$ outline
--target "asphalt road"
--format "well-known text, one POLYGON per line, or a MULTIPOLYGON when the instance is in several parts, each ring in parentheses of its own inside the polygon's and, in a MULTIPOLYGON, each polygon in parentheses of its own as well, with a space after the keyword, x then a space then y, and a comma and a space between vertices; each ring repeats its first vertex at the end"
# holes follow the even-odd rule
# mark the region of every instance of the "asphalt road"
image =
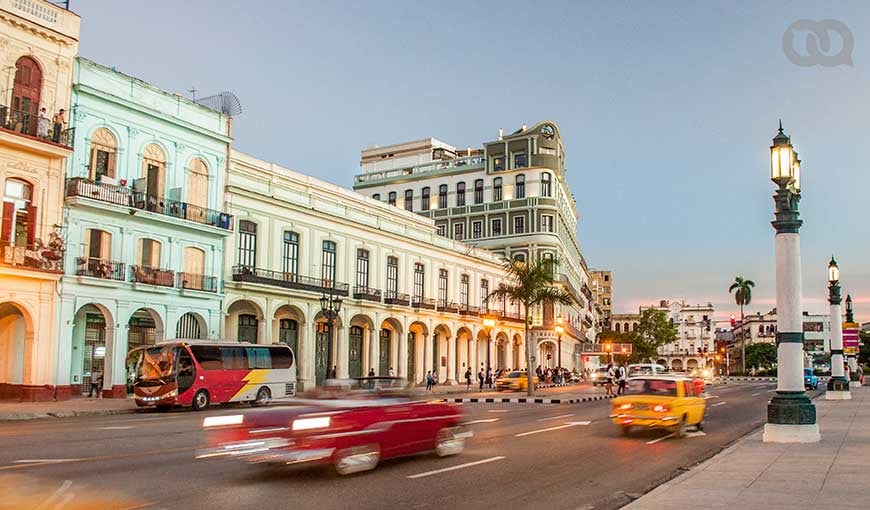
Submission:
POLYGON ((6 494, 0 508, 24 508, 42 503, 64 503, 63 508, 143 508, 154 509, 277 508, 357 509, 380 508, 476 508, 531 503, 540 508, 615 508, 713 454, 762 423, 774 383, 741 383, 710 387, 706 432, 682 439, 669 438, 663 431, 641 431, 626 439, 608 419, 609 401, 564 405, 518 404, 465 404, 466 420, 476 435, 463 455, 442 459, 430 454, 384 462, 374 471, 340 479, 324 469, 267 469, 226 460, 194 460, 194 450, 205 441, 200 425, 203 416, 238 413, 238 409, 217 409, 204 413, 180 412, 0 423, 0 493, 6 494))

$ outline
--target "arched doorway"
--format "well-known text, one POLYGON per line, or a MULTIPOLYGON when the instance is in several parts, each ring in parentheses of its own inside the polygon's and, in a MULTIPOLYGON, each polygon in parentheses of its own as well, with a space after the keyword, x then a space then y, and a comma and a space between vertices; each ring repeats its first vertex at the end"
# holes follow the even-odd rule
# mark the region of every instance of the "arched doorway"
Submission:
MULTIPOLYGON (((74 318, 72 338, 71 379, 71 391, 72 395, 91 394, 91 384, 97 380, 98 373, 103 378, 104 386, 107 381, 106 372, 106 359, 107 347, 114 344, 114 322, 107 308, 101 305, 93 304, 86 304, 79 309, 74 318)), ((103 389, 95 386, 94 390, 98 393, 103 389)))
POLYGON ((291 305, 282 305, 275 310, 273 320, 273 327, 278 329, 272 331, 272 338, 274 342, 286 344, 298 355, 299 342, 301 326, 304 322, 304 316, 302 312, 298 307, 291 305))
POLYGON ((471 365, 469 344, 473 336, 470 329, 463 326, 458 329, 456 335, 456 377, 457 381, 464 381, 466 370, 471 369, 473 381, 476 377, 476 373, 475 368, 471 365))
POLYGON ((539 365, 543 368, 554 368, 557 362, 556 357, 556 346, 554 342, 545 339, 539 346, 539 365))
POLYGON ((315 371, 315 385, 322 385, 326 379, 329 371, 332 367, 330 363, 338 358, 337 346, 335 340, 342 328, 341 317, 336 317, 333 322, 331 336, 329 327, 325 317, 321 311, 315 317, 314 367, 315 371), (329 345, 331 341, 333 345, 333 360, 329 360, 329 345))
POLYGON ((391 369, 395 375, 398 362, 398 342, 402 334, 402 327, 400 322, 393 318, 388 318, 383 321, 381 325, 381 331, 379 347, 379 361, 378 365, 379 375, 388 376, 391 369))
POLYGON ((427 370, 431 368, 432 372, 436 375, 438 383, 442 383, 449 379, 447 369, 448 342, 450 341, 451 333, 449 327, 443 324, 439 324, 434 330, 433 347, 433 353, 432 366, 427 368, 427 370))
MULTIPOLYGON (((23 56, 16 61, 14 78, 11 116, 13 128, 19 132, 35 136, 37 132, 37 128, 42 86, 42 71, 37 61, 28 56, 23 56)), ((43 137, 47 137, 47 120, 44 134, 40 132, 43 137)))
POLYGON ((0 308, 0 398, 13 398, 18 396, 13 386, 24 384, 27 344, 30 322, 23 307, 12 303, 1 303, 0 308))
POLYGON ((362 360, 364 340, 364 330, 361 326, 355 325, 351 325, 349 333, 348 373, 350 377, 362 377, 363 373, 362 364, 362 360))
POLYGON ((240 300, 232 303, 228 308, 225 332, 228 338, 232 339, 234 336, 237 341, 242 342, 258 343, 260 322, 263 317, 261 309, 255 302, 248 300, 240 300))
POLYGON ((128 322, 128 351, 139 347, 150 346, 158 342, 163 340, 163 331, 160 317, 153 309, 141 308, 132 314, 128 322))
POLYGON ((673 359, 671 363, 671 366, 672 370, 677 371, 682 371, 683 367, 682 360, 678 359, 673 359))
POLYGON ((208 329, 203 318, 197 314, 192 312, 187 312, 180 317, 176 326, 176 338, 183 339, 202 339, 207 338, 207 334, 208 329))
POLYGON ((697 359, 691 358, 687 361, 686 366, 687 370, 697 369, 699 367, 699 363, 697 359))
POLYGON ((496 369, 502 369, 507 368, 508 358, 508 340, 507 336, 502 333, 500 333, 497 338, 496 343, 496 369))
POLYGON ((490 350, 489 346, 491 339, 491 333, 485 329, 482 329, 478 332, 476 344, 476 354, 477 366, 472 368, 476 378, 478 372, 482 369, 484 373, 491 364, 490 350))

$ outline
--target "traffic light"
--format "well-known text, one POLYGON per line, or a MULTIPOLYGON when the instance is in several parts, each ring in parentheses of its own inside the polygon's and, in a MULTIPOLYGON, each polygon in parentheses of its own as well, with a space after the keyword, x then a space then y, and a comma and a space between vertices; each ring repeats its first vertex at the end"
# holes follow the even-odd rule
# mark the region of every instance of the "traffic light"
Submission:
POLYGON ((730 322, 731 328, 734 328, 736 325, 736 317, 732 314, 730 317, 730 322))

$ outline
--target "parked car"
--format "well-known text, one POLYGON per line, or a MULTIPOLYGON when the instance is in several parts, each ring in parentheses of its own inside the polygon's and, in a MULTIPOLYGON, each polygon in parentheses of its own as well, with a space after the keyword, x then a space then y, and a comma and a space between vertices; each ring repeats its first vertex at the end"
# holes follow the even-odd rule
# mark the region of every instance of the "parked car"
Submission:
POLYGON ((637 364, 630 364, 628 367, 627 377, 633 377, 647 375, 660 375, 668 372, 667 368, 662 365, 653 363, 639 363, 637 364))
POLYGON ((818 389, 819 383, 820 381, 818 376, 814 372, 813 368, 804 368, 804 384, 806 389, 810 389, 814 390, 818 389))
MULTIPOLYGON (((513 371, 503 375, 496 380, 495 387, 496 391, 509 390, 519 391, 528 389, 528 379, 525 371, 513 371)), ((538 385, 538 377, 533 374, 532 379, 534 384, 538 385)))
POLYGON ((698 430, 703 429, 707 402, 696 391, 693 381, 687 377, 663 375, 661 376, 644 376, 631 379, 626 394, 612 400, 610 417, 626 436, 636 427, 669 429, 678 437, 684 437, 688 427, 693 426, 698 430))
POLYGON ((302 405, 279 407, 232 415, 211 416, 204 419, 203 427, 207 432, 208 447, 198 452, 197 458, 234 458, 250 463, 332 465, 338 474, 343 475, 374 469, 381 460, 431 451, 441 457, 461 453, 471 433, 463 429, 461 407, 438 401, 413 399, 413 394, 401 388, 403 381, 394 377, 359 378, 353 389, 325 389, 322 398, 293 401, 302 405))
POLYGON ((607 379, 607 367, 602 366, 593 371, 591 375, 593 386, 605 386, 607 379))

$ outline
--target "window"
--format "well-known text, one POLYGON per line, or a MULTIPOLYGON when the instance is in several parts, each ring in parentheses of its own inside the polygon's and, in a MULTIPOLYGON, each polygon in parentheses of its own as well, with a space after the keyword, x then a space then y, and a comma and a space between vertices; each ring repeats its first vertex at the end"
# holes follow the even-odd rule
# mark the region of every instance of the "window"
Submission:
POLYGON ((423 263, 415 263, 414 270, 413 299, 414 302, 421 302, 424 296, 424 281, 425 271, 423 263))
POLYGON ((430 187, 424 187, 421 192, 421 210, 426 211, 430 209, 430 187))
POLYGON ((516 176, 515 181, 515 197, 513 198, 520 199, 525 198, 525 176, 522 174, 516 176))
POLYGON ((439 186, 438 204, 438 208, 447 208, 447 202, 448 186, 445 184, 439 186))
POLYGON ((525 259, 525 254, 521 253, 519 253, 514 255, 513 260, 517 262, 524 263, 526 258, 525 259))
POLYGON ((386 291, 388 297, 395 297, 398 292, 398 258, 393 256, 387 256, 387 274, 386 291))
POLYGON ((551 196, 552 189, 551 182, 551 174, 546 172, 541 175, 541 196, 547 197, 551 196))
POLYGON ((502 201, 502 178, 498 177, 493 180, 493 201, 502 201))
POLYGON ((236 347, 221 347, 220 349, 223 362, 223 370, 249 370, 246 352, 246 348, 236 347))
POLYGON ((489 291, 489 281, 486 279, 481 279, 480 284, 480 307, 482 311, 489 311, 488 301, 489 291))
POLYGON ((502 236, 502 220, 497 218, 491 221, 491 234, 493 237, 502 236))
POLYGON ((404 209, 408 211, 413 211, 413 190, 409 189, 404 192, 404 209))
POLYGON ((372 195, 372 197, 373 199, 379 201, 381 200, 381 195, 378 193, 376 193, 372 195))
POLYGON ((369 251, 364 249, 357 249, 357 269, 356 286, 363 288, 368 288, 369 278, 369 251))
POLYGON ((541 215, 541 232, 548 232, 553 233, 553 220, 555 218, 551 215, 541 215))
POLYGON ((497 157, 493 157, 492 161, 493 163, 493 171, 497 172, 505 170, 505 156, 499 156, 497 157))
POLYGON ((514 154, 513 158, 514 162, 514 168, 524 168, 528 166, 528 158, 526 153, 517 153, 519 154, 514 154))
POLYGON ((137 259, 140 266, 156 268, 160 268, 161 242, 152 239, 144 238, 139 240, 138 253, 138 257, 137 259))
POLYGON ((333 286, 335 282, 336 258, 336 243, 334 242, 325 240, 322 244, 322 272, 321 276, 324 285, 333 286))
POLYGON ((513 234, 521 234, 525 233, 525 216, 515 216, 514 219, 514 229, 513 234))
POLYGON ((147 209, 151 211, 162 211, 162 201, 157 199, 163 197, 165 169, 166 165, 166 157, 164 151, 159 145, 152 143, 145 147, 143 157, 143 164, 142 173, 146 183, 145 188, 145 199, 147 209))
POLYGON ((269 347, 257 347, 255 348, 246 348, 245 350, 248 362, 248 369, 272 369, 272 360, 269 347))
POLYGON ((253 268, 256 264, 256 252, 257 230, 257 225, 251 221, 245 220, 240 220, 239 226, 238 264, 244 267, 253 268))
POLYGON ((448 271, 445 269, 440 269, 439 272, 438 300, 438 306, 446 306, 447 302, 448 280, 448 271))
POLYGON ((552 277, 554 270, 554 253, 542 253, 542 259, 544 262, 548 272, 552 277))
POLYGON ((472 239, 480 239, 482 236, 482 221, 476 221, 472 222, 472 239))
POLYGON ((484 184, 482 179, 478 179, 474 181, 474 203, 479 204, 483 203, 484 199, 484 184))
POLYGON ((268 347, 271 354, 271 368, 276 369, 285 369, 290 368, 293 364, 293 353, 289 349, 281 347, 274 347, 268 347))
POLYGON ((287 275, 294 275, 298 274, 299 252, 299 236, 297 233, 290 231, 285 231, 283 235, 283 272, 287 275))
POLYGON ((397 197, 397 193, 394 191, 392 191, 388 193, 388 204, 394 206, 396 205, 397 197))
POLYGON ((35 243, 38 216, 36 209, 32 204, 32 186, 25 181, 8 178, 6 181, 2 204, 2 229, 0 229, 0 242, 10 242, 14 245, 25 245, 35 243))
POLYGON ((258 320, 256 316, 251 314, 240 314, 238 317, 237 340, 240 342, 245 342, 256 343, 258 331, 258 320))
POLYGON ((205 284, 204 278, 201 278, 206 273, 205 268, 205 258, 206 254, 204 250, 194 247, 185 247, 183 251, 185 280, 185 288, 192 288, 198 290, 204 290, 205 284), (198 275, 200 278, 196 278, 198 275))
POLYGON ((454 239, 459 241, 463 240, 464 236, 464 224, 462 223, 458 223, 454 224, 454 239))
POLYGON ((460 304, 463 309, 467 309, 469 305, 469 276, 466 274, 462 274, 460 282, 460 304))
MULTIPOLYGON (((208 206, 208 188, 209 178, 208 169, 204 161, 199 158, 194 158, 191 162, 188 169, 187 190, 187 203, 198 207, 205 208, 208 206)), ((189 216, 197 213, 192 211, 188 211, 189 216)))
POLYGON ((441 225, 437 225, 436 230, 437 228, 437 235, 442 236, 446 236, 446 225, 442 224, 441 225))
MULTIPOLYGON (((29 56, 23 56, 16 61, 14 68, 15 69, 14 82, 12 89, 12 111, 9 116, 9 125, 4 126, 26 134, 36 135, 42 138, 48 138, 48 125, 40 124, 38 118, 40 107, 40 99, 42 92, 42 72, 37 62, 29 56)), ((8 84, 9 74, 6 74, 6 86, 8 91, 8 84)), ((14 67, 9 66, 7 71, 14 67)))
POLYGON ((456 188, 456 206, 461 207, 465 206, 466 191, 465 182, 458 182, 456 188))
POLYGON ((89 173, 89 178, 95 181, 99 181, 103 176, 114 178, 115 174, 117 143, 113 134, 108 129, 100 128, 93 133, 91 141, 91 149, 89 173))
POLYGON ((111 259, 111 234, 105 231, 97 229, 86 229, 84 237, 84 255, 88 259, 88 268, 91 269, 92 264, 95 270, 99 264, 98 261, 107 261, 111 259))

